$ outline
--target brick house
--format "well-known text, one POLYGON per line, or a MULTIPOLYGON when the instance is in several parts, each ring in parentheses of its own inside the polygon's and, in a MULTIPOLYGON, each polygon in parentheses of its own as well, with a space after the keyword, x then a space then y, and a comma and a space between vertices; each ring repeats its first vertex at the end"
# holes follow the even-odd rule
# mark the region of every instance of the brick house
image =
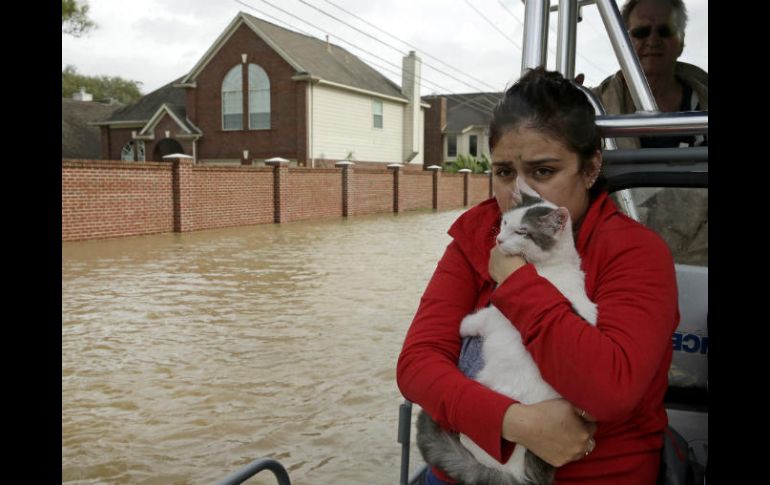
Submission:
POLYGON ((431 164, 441 165, 445 162, 456 160, 458 155, 463 154, 480 157, 484 154, 490 156, 488 144, 489 135, 488 128, 491 119, 492 109, 504 93, 467 93, 463 94, 425 96, 421 99, 431 107, 426 111, 425 134, 425 151, 426 165, 431 164))
POLYGON ((100 123, 103 159, 162 161, 163 155, 179 152, 191 154, 199 164, 227 164, 262 165, 265 159, 280 156, 299 166, 324 167, 342 159, 350 159, 359 164, 406 163, 421 166, 423 161, 424 111, 430 107, 419 98, 421 62, 413 52, 403 59, 403 89, 341 47, 280 27, 241 11, 193 68, 185 75, 149 94, 100 123))

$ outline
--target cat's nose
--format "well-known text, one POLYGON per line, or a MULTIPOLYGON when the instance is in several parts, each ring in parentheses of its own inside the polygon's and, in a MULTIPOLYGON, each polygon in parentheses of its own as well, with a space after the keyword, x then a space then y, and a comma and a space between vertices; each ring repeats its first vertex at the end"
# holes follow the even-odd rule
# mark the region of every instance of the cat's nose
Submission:
POLYGON ((503 242, 503 240, 502 236, 497 236, 496 239, 497 244, 499 244, 503 242))

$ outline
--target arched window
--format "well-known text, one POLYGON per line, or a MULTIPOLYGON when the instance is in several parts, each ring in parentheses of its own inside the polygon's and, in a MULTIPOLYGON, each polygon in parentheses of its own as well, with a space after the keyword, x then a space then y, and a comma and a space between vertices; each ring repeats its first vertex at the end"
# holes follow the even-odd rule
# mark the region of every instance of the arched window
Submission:
POLYGON ((225 77, 222 84, 222 104, 223 126, 224 130, 243 130, 243 101, 242 78, 242 66, 239 65, 232 68, 225 77))
POLYGON ((145 161, 145 146, 143 140, 131 140, 122 147, 121 153, 121 160, 126 161, 145 161))
POLYGON ((249 107, 249 129, 269 129, 271 125, 270 120, 271 109, 270 100, 270 84, 269 79, 265 71, 259 66, 255 64, 248 64, 248 71, 249 107))

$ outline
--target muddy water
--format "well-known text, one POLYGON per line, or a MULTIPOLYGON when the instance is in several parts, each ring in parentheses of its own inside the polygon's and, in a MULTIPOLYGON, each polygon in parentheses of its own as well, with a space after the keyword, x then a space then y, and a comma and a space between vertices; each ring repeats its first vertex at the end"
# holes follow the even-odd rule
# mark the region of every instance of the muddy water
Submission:
MULTIPOLYGON (((395 384, 395 363, 404 336, 424 288, 449 239, 445 232, 461 211, 384 215, 327 221, 254 226, 181 234, 168 234, 63 244, 62 293, 62 470, 64 483, 204 484, 214 482, 256 458, 269 455, 285 464, 294 484, 397 484, 400 450, 396 440, 398 406, 402 400, 395 384)), ((267 471, 248 483, 276 483, 267 471)), ((413 449, 412 465, 420 460, 413 449)))

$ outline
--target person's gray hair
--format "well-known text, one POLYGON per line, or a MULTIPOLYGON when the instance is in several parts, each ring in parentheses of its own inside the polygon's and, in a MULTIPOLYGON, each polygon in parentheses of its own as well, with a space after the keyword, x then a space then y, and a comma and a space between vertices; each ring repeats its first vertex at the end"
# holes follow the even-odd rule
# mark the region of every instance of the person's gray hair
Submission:
POLYGON ((688 15, 683 0, 627 0, 621 9, 621 14, 625 24, 628 25, 631 13, 638 4, 644 1, 649 1, 661 4, 667 4, 671 7, 673 14, 674 25, 677 30, 679 39, 684 43, 685 31, 688 19, 688 15))

